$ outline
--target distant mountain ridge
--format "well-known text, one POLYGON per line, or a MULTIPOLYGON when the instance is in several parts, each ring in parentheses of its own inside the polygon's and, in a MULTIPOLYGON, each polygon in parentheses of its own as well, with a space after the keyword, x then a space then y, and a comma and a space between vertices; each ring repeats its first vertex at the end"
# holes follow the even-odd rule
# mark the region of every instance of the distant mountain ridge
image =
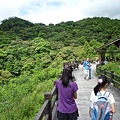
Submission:
POLYGON ((119 36, 120 38, 120 20, 116 19, 112 19, 105 17, 97 17, 89 18, 81 20, 74 22, 72 21, 62 22, 58 24, 52 24, 46 25, 42 23, 36 23, 34 24, 26 20, 16 17, 12 17, 2 21, 0 26, 1 36, 6 34, 11 37, 15 40, 16 38, 16 36, 23 40, 31 40, 38 36, 41 37, 46 40, 50 41, 54 41, 65 42, 66 45, 69 45, 69 43, 75 43, 83 45, 85 41, 85 40, 88 41, 88 42, 93 39, 97 39, 100 42, 104 42, 106 43, 110 41, 110 40, 117 39, 119 36), (82 39, 86 39, 84 40, 82 39))

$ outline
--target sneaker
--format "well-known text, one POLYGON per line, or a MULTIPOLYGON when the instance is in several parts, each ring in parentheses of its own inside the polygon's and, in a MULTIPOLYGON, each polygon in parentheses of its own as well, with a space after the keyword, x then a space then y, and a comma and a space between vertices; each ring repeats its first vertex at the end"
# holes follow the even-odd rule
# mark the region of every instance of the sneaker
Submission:
POLYGON ((87 77, 86 80, 89 80, 89 77, 87 77))

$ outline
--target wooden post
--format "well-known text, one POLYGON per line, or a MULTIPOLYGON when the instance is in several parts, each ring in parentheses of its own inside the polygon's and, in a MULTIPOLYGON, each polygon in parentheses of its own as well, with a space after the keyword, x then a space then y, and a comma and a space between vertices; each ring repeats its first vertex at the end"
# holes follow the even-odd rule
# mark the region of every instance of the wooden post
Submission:
MULTIPOLYGON (((57 97, 56 100, 58 100, 58 89, 56 87, 56 93, 57 97)), ((56 83, 56 81, 54 81, 54 86, 56 83)), ((59 76, 61 77, 61 73, 59 76)))
POLYGON ((111 71, 111 82, 114 83, 113 78, 114 80, 114 71, 111 71))
POLYGON ((106 75, 106 69, 104 69, 104 75, 106 75))
POLYGON ((100 53, 99 58, 99 64, 102 64, 102 66, 105 59, 105 52, 101 52, 103 53, 100 53))
POLYGON ((48 112, 49 116, 49 120, 52 120, 52 110, 51 103, 52 105, 51 101, 52 97, 51 96, 51 92, 48 92, 44 94, 44 96, 45 100, 49 100, 49 102, 48 112))
POLYGON ((102 55, 103 54, 99 53, 99 63, 101 66, 102 61, 101 57, 102 55))

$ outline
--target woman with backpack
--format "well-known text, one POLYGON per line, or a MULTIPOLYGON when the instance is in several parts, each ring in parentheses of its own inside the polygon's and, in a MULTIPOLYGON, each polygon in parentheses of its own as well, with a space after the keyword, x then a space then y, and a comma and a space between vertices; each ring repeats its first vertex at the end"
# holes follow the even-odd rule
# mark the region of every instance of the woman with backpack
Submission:
MULTIPOLYGON (((96 120, 100 119, 98 120, 112 120, 112 115, 110 115, 116 112, 116 111, 114 103, 115 103, 115 100, 112 93, 111 93, 106 90, 109 85, 109 82, 106 76, 102 76, 98 78, 98 83, 94 88, 92 92, 90 98, 91 103, 92 101, 91 106, 92 112, 93 110, 97 112, 96 113, 94 112, 95 115, 93 115, 93 113, 91 113, 90 114, 91 119, 94 120, 94 119, 96 120), (95 109, 96 107, 96 111, 95 109), (96 116, 96 118, 94 117, 96 116), (101 116, 101 119, 100 118, 101 116)), ((91 110, 89 111, 91 112, 91 110)))
POLYGON ((59 101, 57 111, 57 116, 58 120, 77 120, 78 114, 78 109, 76 104, 75 99, 77 99, 77 95, 78 85, 77 86, 76 82, 72 81, 72 75, 70 70, 66 68, 64 68, 62 74, 61 78, 57 81, 56 82, 56 88, 58 89, 59 97, 59 101))

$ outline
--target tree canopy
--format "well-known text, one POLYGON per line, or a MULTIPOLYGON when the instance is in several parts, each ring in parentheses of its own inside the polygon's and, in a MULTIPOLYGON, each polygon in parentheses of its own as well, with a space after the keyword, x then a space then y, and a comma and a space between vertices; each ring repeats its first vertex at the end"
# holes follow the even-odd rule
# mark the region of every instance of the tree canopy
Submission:
MULTIPOLYGON (((62 22, 58 24, 51 24, 47 25, 40 23, 34 24, 30 22, 17 17, 12 17, 2 21, 0 25, 0 90, 0 95, 3 97, 0 97, 1 104, 0 111, 0 119, 4 120, 8 119, 15 120, 23 120, 21 119, 28 120, 33 120, 36 114, 39 110, 44 100, 44 93, 50 91, 53 87, 53 81, 59 78, 57 77, 61 72, 63 66, 63 62, 68 61, 68 62, 75 61, 73 60, 78 57, 79 63, 88 57, 93 61, 98 54, 94 50, 98 48, 111 41, 120 37, 120 20, 107 18, 102 18, 104 17, 98 18, 99 17, 89 18, 85 19, 74 22, 72 21, 62 22)), ((107 50, 112 53, 107 53, 107 56, 111 55, 116 48, 115 46, 109 46, 111 47, 107 50)), ((113 55, 116 57, 120 57, 119 53, 113 55)))

